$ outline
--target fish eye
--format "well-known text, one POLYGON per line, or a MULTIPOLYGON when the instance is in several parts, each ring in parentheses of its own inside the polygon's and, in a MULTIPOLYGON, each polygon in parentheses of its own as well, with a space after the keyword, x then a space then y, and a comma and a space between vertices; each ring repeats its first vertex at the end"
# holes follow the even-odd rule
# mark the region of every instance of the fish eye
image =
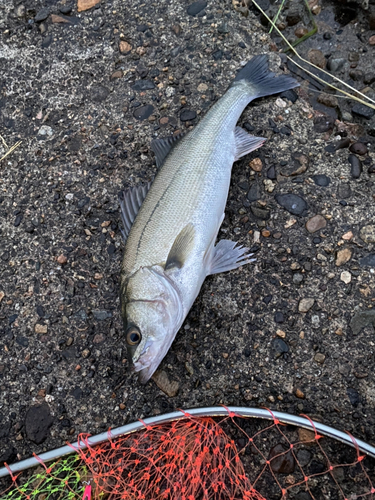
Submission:
POLYGON ((141 341, 142 337, 141 333, 140 332, 137 328, 133 327, 131 327, 128 331, 126 336, 126 340, 128 344, 133 346, 134 345, 138 344, 141 341))

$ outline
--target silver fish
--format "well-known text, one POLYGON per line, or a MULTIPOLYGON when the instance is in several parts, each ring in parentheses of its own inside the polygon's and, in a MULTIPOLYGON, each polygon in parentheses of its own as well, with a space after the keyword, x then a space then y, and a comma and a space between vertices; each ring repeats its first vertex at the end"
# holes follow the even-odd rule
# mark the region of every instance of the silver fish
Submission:
POLYGON ((232 163, 262 145, 266 139, 252 136, 236 125, 244 109, 253 99, 281 92, 298 86, 297 81, 286 75, 277 76, 268 70, 267 56, 256 56, 241 69, 225 94, 208 112, 195 128, 182 137, 153 140, 151 147, 156 155, 157 165, 160 169, 152 184, 128 189, 119 198, 126 242, 121 274, 121 309, 129 358, 142 383, 147 382, 166 354, 200 290, 205 278, 209 275, 231 270, 252 261, 247 249, 229 240, 221 240, 215 245, 218 232, 223 220, 230 183, 232 163))

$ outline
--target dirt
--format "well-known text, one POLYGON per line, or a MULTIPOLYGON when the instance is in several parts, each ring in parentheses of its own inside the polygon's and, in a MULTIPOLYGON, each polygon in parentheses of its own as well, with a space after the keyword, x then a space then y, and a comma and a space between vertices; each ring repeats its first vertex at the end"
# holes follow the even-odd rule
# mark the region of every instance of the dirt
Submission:
MULTIPOLYGON (((288 63, 275 49, 280 40, 270 38, 254 6, 246 17, 226 1, 211 2, 195 16, 188 13, 189 2, 161 0, 154 3, 103 0, 90 10, 78 12, 76 2, 8 1, 0 0, 0 134, 8 146, 23 142, 0 163, 0 459, 9 463, 72 441, 82 432, 97 433, 141 418, 181 408, 216 405, 263 406, 294 414, 303 413, 375 444, 375 345, 374 278, 375 260, 374 195, 374 119, 353 114, 354 100, 330 109, 311 96, 322 90, 301 79, 301 88, 294 93, 258 100, 246 109, 238 124, 268 139, 264 147, 234 164, 225 220, 218 236, 233 239, 252 248, 257 262, 232 272, 209 277, 161 366, 162 378, 174 387, 164 392, 152 381, 142 387, 128 370, 119 306, 119 272, 123 250, 117 197, 122 188, 150 181, 157 171, 150 140, 191 128, 225 90, 239 68, 255 54, 269 52, 272 68, 281 72, 288 63), (367 147, 354 176, 348 158, 348 145, 358 142, 367 147), (44 430, 31 420, 33 415, 46 424, 44 430), (349 139, 345 148, 335 150, 342 139, 349 139)), ((375 49, 370 43, 369 11, 358 5, 355 18, 344 26, 334 20, 334 4, 328 4, 316 17, 320 33, 302 44, 300 50, 321 49, 327 60, 337 51, 359 53, 357 68, 365 73, 375 49), (329 50, 319 45, 328 30, 333 33, 329 50)), ((365 84, 363 79, 355 82, 356 87, 374 93, 374 83, 365 84)), ((342 77, 349 79, 350 64, 344 63, 342 77)), ((9 150, 0 143, 0 157, 9 150)))

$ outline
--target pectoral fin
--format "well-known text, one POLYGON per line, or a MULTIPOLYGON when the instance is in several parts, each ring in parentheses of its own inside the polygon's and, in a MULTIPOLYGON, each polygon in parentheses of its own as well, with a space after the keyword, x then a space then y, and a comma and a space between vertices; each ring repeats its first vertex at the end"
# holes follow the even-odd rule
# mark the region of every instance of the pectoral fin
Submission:
POLYGON ((188 225, 183 228, 176 238, 172 246, 167 259, 166 263, 164 267, 166 271, 167 270, 173 268, 180 268, 183 266, 189 255, 192 251, 194 246, 195 234, 195 229, 193 224, 189 223, 188 225))
POLYGON ((265 138, 257 137, 250 135, 246 131, 239 127, 235 127, 235 145, 236 149, 235 156, 235 161, 236 161, 243 156, 253 151, 263 145, 266 140, 265 138))
POLYGON ((254 259, 249 258, 254 254, 247 254, 248 248, 241 246, 236 247, 236 242, 224 239, 219 241, 216 246, 212 249, 211 260, 207 275, 220 273, 235 269, 245 264, 255 261, 254 259))
POLYGON ((183 137, 184 133, 180 133, 180 134, 166 138, 154 139, 151 143, 151 149, 155 153, 156 159, 156 163, 158 169, 164 162, 167 156, 179 140, 183 137))
POLYGON ((121 211, 121 217, 123 225, 122 235, 125 243, 129 233, 132 225, 139 210, 143 202, 152 183, 150 182, 147 184, 138 186, 126 189, 119 195, 119 199, 121 211))

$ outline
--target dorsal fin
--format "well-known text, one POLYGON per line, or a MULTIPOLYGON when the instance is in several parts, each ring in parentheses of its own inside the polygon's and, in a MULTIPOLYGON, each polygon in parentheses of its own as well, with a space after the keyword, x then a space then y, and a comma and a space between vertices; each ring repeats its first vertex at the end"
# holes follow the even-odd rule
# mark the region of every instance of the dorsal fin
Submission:
POLYGON ((123 226, 122 235, 125 243, 133 223, 140 208, 143 202, 152 183, 153 182, 148 182, 150 183, 129 188, 125 190, 119 194, 119 199, 121 211, 121 217, 123 226))
POLYGON ((155 154, 156 158, 156 162, 157 168, 160 168, 163 163, 164 163, 165 159, 169 153, 180 139, 184 136, 184 133, 183 133, 165 138, 154 139, 151 143, 151 149, 155 154))
POLYGON ((180 269, 184 264, 192 250, 193 250, 195 237, 195 229, 193 224, 189 222, 180 232, 176 238, 174 242, 168 255, 166 263, 163 269, 167 270, 175 267, 180 269))

